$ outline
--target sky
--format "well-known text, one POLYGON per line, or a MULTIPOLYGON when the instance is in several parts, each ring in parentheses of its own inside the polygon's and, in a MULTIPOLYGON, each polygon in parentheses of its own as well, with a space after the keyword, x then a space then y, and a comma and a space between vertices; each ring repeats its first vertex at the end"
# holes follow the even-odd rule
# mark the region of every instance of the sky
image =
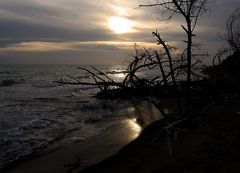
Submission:
MULTIPOLYGON (((170 22, 161 21, 157 9, 153 8, 137 8, 141 4, 148 4, 150 0, 40 0, 0 0, 0 64, 121 64, 130 55, 134 54, 134 45, 146 47, 156 47, 156 39, 152 37, 152 31, 158 30, 164 40, 177 47, 183 44, 186 35, 181 28, 182 21, 181 17, 177 16, 170 22)), ((239 0, 215 0, 214 4, 210 6, 209 12, 200 17, 198 25, 195 32, 197 36, 194 41, 201 46, 202 50, 209 53, 210 57, 226 42, 221 38, 225 32, 225 24, 228 17, 240 4, 239 0)))

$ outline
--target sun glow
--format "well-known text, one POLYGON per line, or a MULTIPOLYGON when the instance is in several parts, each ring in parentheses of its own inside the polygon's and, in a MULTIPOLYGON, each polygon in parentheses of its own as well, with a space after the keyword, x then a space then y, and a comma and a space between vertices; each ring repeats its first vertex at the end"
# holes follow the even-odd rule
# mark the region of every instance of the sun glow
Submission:
POLYGON ((126 18, 120 17, 110 17, 108 20, 108 24, 110 29, 116 33, 118 34, 122 34, 126 33, 131 32, 132 28, 132 24, 131 21, 126 18))

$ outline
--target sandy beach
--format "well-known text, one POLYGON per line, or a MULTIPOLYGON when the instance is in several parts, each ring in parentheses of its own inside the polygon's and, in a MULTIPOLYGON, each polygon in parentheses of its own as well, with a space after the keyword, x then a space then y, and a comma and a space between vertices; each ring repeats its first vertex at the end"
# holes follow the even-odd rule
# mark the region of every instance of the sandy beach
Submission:
POLYGON ((185 132, 178 134, 178 139, 171 139, 171 143, 172 155, 169 154, 168 142, 166 140, 163 135, 159 140, 152 143, 153 139, 158 135, 161 125, 161 121, 154 122, 144 130, 140 137, 121 149, 119 153, 95 165, 88 168, 81 172, 82 173, 102 172, 109 173, 115 172, 124 173, 130 172, 133 173, 175 173, 179 172, 190 173, 224 173, 228 172, 235 173, 239 172, 240 168, 239 160, 240 152, 239 148, 240 142, 239 138, 240 116, 240 103, 239 100, 231 103, 232 104, 220 105, 213 108, 204 114, 197 124, 196 126, 185 128, 185 132))

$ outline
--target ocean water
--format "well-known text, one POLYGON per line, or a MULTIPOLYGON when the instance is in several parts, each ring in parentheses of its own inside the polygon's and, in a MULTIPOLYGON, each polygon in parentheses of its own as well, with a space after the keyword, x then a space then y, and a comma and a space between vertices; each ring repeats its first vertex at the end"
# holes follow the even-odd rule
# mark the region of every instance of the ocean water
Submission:
MULTIPOLYGON (((105 119, 113 115, 113 111, 131 107, 132 102, 128 100, 101 100, 94 97, 99 90, 94 86, 83 86, 63 85, 53 82, 62 78, 67 78, 66 75, 77 77, 83 81, 92 81, 91 76, 84 71, 77 69, 78 65, 0 65, 0 150, 0 168, 11 162, 33 153, 65 145, 71 143, 82 141, 91 136, 96 135, 105 129, 98 126, 93 122, 105 119)), ((109 76, 115 80, 121 81, 125 74, 120 72, 126 67, 120 66, 99 66, 97 68, 109 74, 109 76)))

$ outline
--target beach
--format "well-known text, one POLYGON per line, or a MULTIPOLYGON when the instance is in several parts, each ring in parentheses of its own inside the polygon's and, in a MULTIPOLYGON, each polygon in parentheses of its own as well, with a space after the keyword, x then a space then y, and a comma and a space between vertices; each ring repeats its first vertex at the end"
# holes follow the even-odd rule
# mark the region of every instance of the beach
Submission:
MULTIPOLYGON (((2 110, 0 118, 5 122, 1 132, 1 145, 5 148, 1 154, 3 172, 10 173, 48 173, 57 172, 61 173, 80 172, 86 173, 99 172, 119 172, 156 173, 161 172, 168 173, 181 172, 194 173, 231 172, 235 173, 238 169, 238 158, 240 154, 238 148, 240 144, 239 136, 240 118, 240 100, 237 93, 226 94, 221 97, 217 96, 223 92, 221 88, 208 88, 200 95, 191 98, 192 105, 195 107, 189 116, 193 117, 187 121, 180 122, 171 132, 171 137, 169 131, 163 133, 162 128, 169 124, 156 106, 160 106, 163 111, 170 115, 176 113, 177 105, 176 99, 171 98, 159 99, 156 105, 149 99, 138 98, 108 99, 92 97, 97 88, 78 88, 70 86, 59 86, 48 81, 52 74, 48 73, 47 78, 38 71, 43 69, 38 67, 36 71, 38 75, 30 79, 25 79, 10 86, 2 86, 2 110), (4 96, 6 92, 11 94, 4 96), (7 112, 8 116, 4 116, 7 112)), ((60 71, 62 67, 57 67, 60 71)))
MULTIPOLYGON (((227 172, 234 173, 238 172, 239 168, 239 159, 240 152, 238 148, 240 143, 239 137, 240 117, 240 101, 239 99, 227 104, 219 105, 210 109, 191 126, 185 125, 183 131, 178 133, 177 138, 171 138, 170 143, 172 153, 169 152, 169 146, 165 134, 156 139, 161 129, 163 119, 155 121, 149 124, 139 133, 130 135, 127 129, 131 127, 124 123, 113 124, 113 128, 111 128, 111 133, 104 133, 90 138, 85 141, 69 145, 44 154, 24 161, 14 165, 12 169, 5 172, 10 173, 30 173, 34 172, 39 173, 57 172, 62 173, 73 172, 90 173, 101 172, 110 173, 114 172, 125 173, 129 172, 134 173, 159 173, 163 172, 168 173, 178 173, 176 172, 192 173, 196 172, 203 173, 223 173, 227 172)), ((141 107, 148 104, 146 101, 141 107)))
POLYGON ((109 173, 115 172, 118 173, 137 173, 175 173, 179 172, 190 173, 236 173, 240 171, 239 163, 240 149, 239 151, 240 140, 239 136, 240 118, 240 100, 235 101, 230 104, 222 105, 213 108, 204 114, 199 121, 196 126, 186 127, 186 131, 179 134, 177 139, 171 139, 171 144, 172 154, 169 153, 168 143, 165 135, 165 141, 164 136, 153 143, 153 139, 158 135, 161 125, 161 120, 153 123, 145 129, 141 135, 135 140, 121 149, 117 154, 99 163, 88 168, 81 172, 82 173, 102 172, 109 173))

